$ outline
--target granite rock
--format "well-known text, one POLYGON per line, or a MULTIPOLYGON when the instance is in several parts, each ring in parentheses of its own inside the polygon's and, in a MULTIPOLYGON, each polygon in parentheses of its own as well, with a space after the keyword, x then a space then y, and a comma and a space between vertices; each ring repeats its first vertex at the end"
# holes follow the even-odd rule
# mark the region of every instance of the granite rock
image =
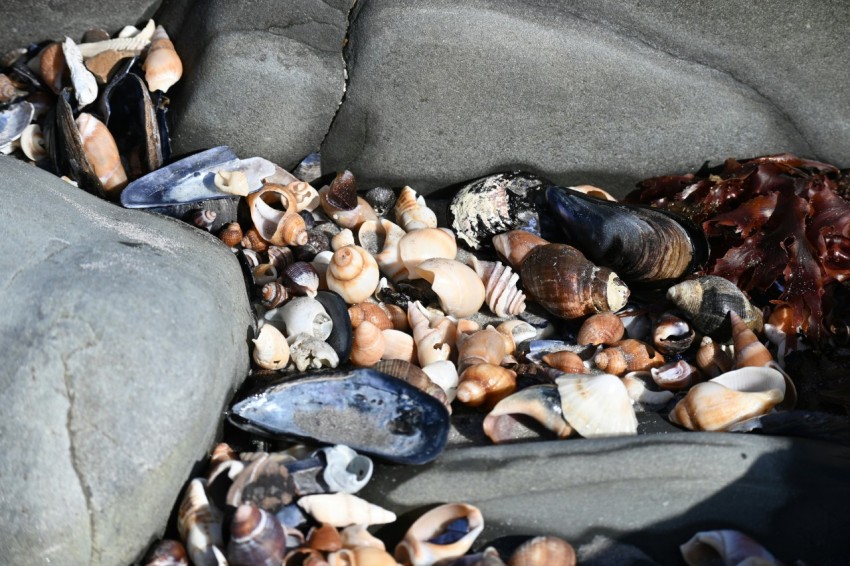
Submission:
POLYGON ((240 267, 232 253, 212 236, 176 220, 149 213, 126 210, 100 200, 32 166, 0 156, 0 289, 0 365, 0 403, 4 412, 0 434, 0 564, 127 564, 140 556, 154 536, 161 534, 192 468, 212 445, 226 403, 247 373, 249 365, 248 336, 253 324, 240 267))
POLYGON ((157 18, 169 31, 184 62, 184 77, 169 93, 172 99, 173 149, 178 154, 220 145, 230 145, 242 157, 260 155, 286 168, 292 168, 306 155, 318 149, 329 127, 345 90, 345 75, 342 51, 351 0, 299 0, 282 5, 272 0, 251 2, 224 0, 177 0, 164 5, 157 18))
POLYGON ((373 0, 358 6, 352 18, 347 55, 349 79, 348 92, 323 146, 323 169, 351 168, 362 186, 411 184, 420 193, 500 170, 522 168, 566 184, 594 183, 622 196, 641 178, 695 169, 704 161, 787 151, 850 166, 850 92, 844 87, 850 80, 849 4, 836 0, 817 2, 771 0, 755 4, 741 0, 713 3, 696 0, 603 1, 509 0, 373 0))
POLYGON ((61 39, 67 35, 78 41, 87 30, 99 27, 113 34, 127 25, 143 24, 161 4, 163 0, 114 0, 105 5, 103 1, 84 0, 5 0, 0 3, 0 22, 2 22, 2 34, 0 34, 0 54, 19 47, 49 39, 61 39))

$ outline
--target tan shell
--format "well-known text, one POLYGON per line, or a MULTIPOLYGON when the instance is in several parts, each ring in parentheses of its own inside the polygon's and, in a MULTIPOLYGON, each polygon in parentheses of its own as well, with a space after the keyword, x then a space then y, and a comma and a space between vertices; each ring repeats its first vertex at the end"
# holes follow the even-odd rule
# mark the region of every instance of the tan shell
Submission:
POLYGON ((423 311, 424 307, 418 301, 408 303, 408 318, 414 340, 416 344, 417 355, 420 366, 424 368, 431 363, 448 359, 450 355, 450 347, 440 329, 432 327, 430 320, 423 311))
POLYGON ((134 56, 133 52, 128 51, 106 50, 92 57, 85 59, 84 63, 87 69, 92 73, 99 84, 103 85, 107 83, 112 76, 113 72, 123 60, 134 56))
POLYGON ((283 369, 288 364, 290 357, 290 353, 289 346, 283 334, 276 328, 270 324, 264 324, 260 330, 257 338, 252 341, 254 345, 252 353, 252 357, 255 363, 260 367, 264 369, 275 370, 283 369))
POLYGON ((395 556, 400 562, 414 566, 423 566, 430 565, 439 560, 459 557, 465 554, 485 527, 483 517, 479 509, 471 505, 460 503, 451 503, 439 506, 425 513, 411 525, 401 542, 396 546, 395 556), (429 542, 443 531, 447 525, 460 519, 465 519, 468 524, 468 532, 455 542, 448 544, 441 544, 429 542))
POLYGON ((714 378, 732 369, 735 364, 732 357, 721 344, 714 342, 710 337, 704 336, 699 347, 696 354, 695 361, 698 368, 709 378, 714 378))
POLYGON ((291 206, 284 211, 272 207, 269 203, 281 202, 289 203, 292 198, 292 194, 289 188, 274 184, 265 184, 261 189, 247 196, 247 201, 254 226, 263 239, 276 246, 301 245, 307 244, 308 236, 304 220, 291 206))
MULTIPOLYGON (((337 208, 329 204, 325 198, 320 200, 323 210, 334 223, 341 227, 357 231, 365 221, 378 221, 378 216, 366 200, 363 197, 357 196, 357 204, 353 209, 347 210, 337 208)), ((326 192, 326 190, 320 191, 320 196, 326 192)))
POLYGON ((539 246, 548 244, 549 242, 529 232, 521 230, 513 230, 493 237, 493 245, 499 255, 504 259, 512 266, 514 270, 519 271, 525 258, 532 249, 539 246))
POLYGON ((410 231, 401 238, 398 244, 399 257, 406 270, 408 279, 415 279, 419 277, 414 268, 429 259, 436 258, 454 259, 457 253, 457 246, 454 235, 450 230, 442 228, 422 228, 410 231))
POLYGON ((587 318, 581 326, 577 335, 577 344, 582 345, 613 345, 622 339, 625 333, 625 328, 621 319, 616 315, 612 313, 600 313, 587 318))
POLYGON ((381 307, 387 314, 392 323, 393 329, 406 332, 410 330, 410 326, 406 311, 399 306, 394 304, 380 303, 381 307))
POLYGON ((569 543, 557 537, 551 536, 539 536, 524 543, 513 552, 506 566, 534 566, 538 565, 555 566, 575 566, 577 562, 575 550, 569 543))
POLYGON ((611 374, 589 375, 573 375, 569 374, 556 379, 564 418, 582 437, 591 438, 608 436, 635 435, 637 431, 637 419, 625 386, 619 378, 611 374))
POLYGON ((364 321, 353 331, 353 338, 352 349, 350 355, 350 360, 354 365, 362 367, 369 367, 375 364, 382 358, 385 348, 385 341, 380 329, 369 321, 364 321))
POLYGON ((472 407, 483 406, 488 409, 492 408, 500 401, 516 391, 516 372, 498 365, 480 363, 469 367, 460 374, 456 397, 461 402, 472 407))
POLYGON ((167 34, 162 26, 157 26, 151 40, 150 47, 144 62, 145 79, 151 92, 160 91, 164 93, 182 77, 183 67, 180 58, 167 34))
POLYGON ((499 262, 480 261, 474 255, 470 255, 468 265, 474 269, 485 285, 485 300, 492 312, 498 317, 517 316, 525 310, 525 294, 516 287, 519 281, 519 273, 514 273, 511 268, 499 262))
POLYGON ((357 328, 361 322, 366 321, 370 322, 382 330, 392 328, 393 324, 386 312, 378 304, 369 302, 363 302, 350 306, 348 311, 352 327, 357 328))
POLYGON ((339 550, 343 547, 342 539, 339 532, 334 526, 327 524, 323 524, 312 528, 308 534, 306 539, 307 545, 311 548, 325 552, 333 552, 339 550))
POLYGON ((556 369, 566 373, 588 373, 588 370, 580 356, 573 352, 564 350, 555 352, 542 356, 542 361, 556 369))
POLYGON ((736 313, 730 311, 730 315, 732 324, 732 334, 735 354, 734 359, 734 364, 736 368, 766 366, 775 360, 769 351, 758 339, 755 334, 743 321, 736 313))
POLYGON ((741 392, 730 389, 712 381, 697 384, 691 388, 686 397, 679 402, 670 413, 671 421, 691 430, 710 431, 723 431, 740 422, 767 413, 782 400, 782 395, 777 389, 764 392, 741 392))
POLYGON ((151 43, 151 39, 142 34, 133 37, 122 37, 88 43, 83 43, 78 46, 81 54, 85 58, 93 57, 102 52, 112 50, 117 51, 132 52, 137 56, 151 43))
POLYGON ((383 542, 368 531, 365 525, 353 525, 343 529, 340 533, 342 544, 344 548, 353 548, 368 547, 377 548, 381 550, 385 550, 385 546, 383 542))
POLYGON ((422 370, 429 376, 434 383, 441 387, 446 394, 449 403, 455 399, 459 378, 456 366, 454 363, 448 360, 439 360, 426 365, 422 366, 422 370))
MULTIPOLYGON (((306 182, 300 181, 290 174, 287 178, 288 180, 286 186, 290 194, 290 199, 288 202, 288 208, 294 207, 294 212, 300 212, 305 210, 311 212, 318 207, 320 198, 318 192, 313 186, 306 182)), ((279 175, 281 171, 286 171, 278 167, 275 175, 279 175)))
POLYGON ((426 205, 423 197, 419 196, 417 197, 416 193, 412 188, 405 186, 400 193, 395 204, 394 209, 397 221, 403 230, 408 231, 420 228, 437 228, 437 221, 435 213, 426 205))
POLYGON ((219 564, 218 559, 223 558, 222 513, 209 500, 206 493, 206 481, 200 478, 195 478, 189 482, 178 512, 177 526, 181 539, 185 542, 187 551, 193 563, 199 565, 219 564))
POLYGON ((382 360, 400 360, 411 363, 417 360, 415 342, 412 336, 405 332, 390 328, 382 330, 385 346, 384 352, 382 356, 382 360))
POLYGON ((375 259, 362 248, 358 246, 346 246, 334 252, 326 273, 326 280, 329 289, 340 294, 347 303, 352 304, 363 302, 375 291, 379 281, 379 269, 375 259))
POLYGON ((594 362, 597 368, 605 372, 620 376, 631 371, 643 371, 655 367, 659 367, 665 365, 665 359, 646 343, 633 339, 627 339, 619 342, 613 347, 603 349, 594 356, 594 362))
POLYGON ((62 90, 62 77, 67 68, 61 43, 55 42, 50 44, 40 52, 39 71, 44 82, 56 95, 62 90))
POLYGON ((238 196, 247 196, 250 189, 246 172, 237 170, 235 171, 217 171, 214 177, 214 185, 222 192, 238 196))
POLYGON ((390 523, 396 520, 396 515, 389 511, 353 495, 344 493, 337 493, 333 494, 321 494, 302 496, 296 504, 320 522, 330 524, 338 528, 346 527, 352 525, 369 525, 390 523))
POLYGON ((328 555, 328 566, 396 566, 397 564, 394 558, 384 550, 373 547, 359 547, 350 549, 343 549, 328 555))
POLYGON ((511 335, 513 342, 515 346, 525 341, 533 339, 537 336, 537 329, 527 322, 518 319, 501 322, 496 328, 500 333, 511 335))
POLYGON ((427 374, 420 368, 406 361, 398 359, 390 359, 378 362, 374 367, 375 370, 391 375, 408 383, 436 398, 447 407, 451 414, 451 405, 444 390, 439 385, 435 384, 427 374))
POLYGON ((240 226, 237 222, 231 222, 223 226, 219 233, 219 237, 225 245, 232 248, 241 245, 242 240, 244 235, 240 226))
POLYGON ((448 315, 460 318, 467 317, 476 314, 485 301, 485 288, 483 282, 471 268, 456 260, 437 258, 426 260, 415 268, 416 273, 431 283, 432 290, 437 294, 442 309, 448 315))
POLYGON ((386 219, 381 219, 375 222, 366 222, 362 225, 358 236, 362 245, 376 249, 380 246, 381 252, 373 254, 382 272, 391 280, 398 281, 407 277, 407 271, 400 257, 399 248, 399 243, 406 233, 401 227, 386 219))
POLYGON ((468 367, 483 363, 499 366, 505 355, 504 336, 489 325, 486 329, 477 331, 471 334, 460 334, 457 339, 458 357, 458 371, 463 372, 468 367))
POLYGON ((331 249, 335 251, 343 247, 350 245, 355 245, 354 233, 349 229, 345 228, 333 236, 330 243, 331 249))
POLYGON ((116 143, 112 135, 102 122, 90 114, 84 112, 77 117, 76 123, 80 133, 85 154, 110 199, 116 199, 127 182, 127 175, 122 164, 116 143))
POLYGON ((585 194, 592 197, 613 202, 617 202, 617 199, 603 189, 590 185, 579 185, 568 188, 585 194))

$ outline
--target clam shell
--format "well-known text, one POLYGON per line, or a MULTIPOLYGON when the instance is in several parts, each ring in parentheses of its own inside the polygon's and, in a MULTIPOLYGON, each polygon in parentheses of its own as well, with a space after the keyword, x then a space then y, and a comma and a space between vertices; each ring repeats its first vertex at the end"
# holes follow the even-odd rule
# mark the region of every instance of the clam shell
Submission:
POLYGON ((286 552, 286 537, 285 530, 273 515, 251 504, 239 505, 235 513, 230 527, 231 537, 227 547, 227 554, 228 562, 231 566, 280 565, 286 552))
POLYGON ((341 528, 353 525, 370 525, 390 523, 396 521, 396 515, 389 511, 353 495, 344 493, 318 494, 301 497, 297 502, 298 506, 305 510, 317 521, 341 528))
POLYGON ((667 292, 667 298, 682 310, 700 332, 725 342, 731 335, 731 323, 728 316, 729 311, 736 312, 753 331, 761 331, 763 324, 761 312, 753 306, 741 290, 733 283, 724 278, 710 275, 682 282, 669 288, 667 292))
POLYGON ((183 70, 182 62, 166 32, 162 26, 157 26, 151 38, 150 46, 143 67, 145 74, 145 79, 151 92, 156 91, 165 92, 181 78, 183 70))
POLYGON ((400 463, 424 463, 434 459, 442 452, 447 440, 449 421, 445 407, 433 397, 398 379, 369 369, 358 369, 349 371, 326 372, 303 375, 296 379, 273 384, 234 405, 228 416, 238 426, 270 435, 300 438, 328 444, 344 444, 359 452, 373 455, 400 463))
POLYGON ((41 128, 38 124, 31 124, 24 129, 20 139, 21 148, 25 155, 32 161, 38 161, 45 158, 47 154, 41 128))
POLYGON ((448 315, 461 318, 470 316, 478 312, 484 302, 485 296, 485 288, 483 283, 476 273, 469 267, 458 261, 449 259, 436 258, 427 260, 414 268, 415 272, 430 283, 432 290, 438 295, 442 310, 448 315))
POLYGON ((688 541, 680 547, 683 559, 690 566, 702 566, 710 564, 761 566, 779 566, 780 562, 768 551, 756 541, 750 537, 736 530, 717 530, 700 532, 696 534, 688 541))
POLYGON ((556 379, 564 417, 571 427, 583 437, 588 438, 637 434, 637 419, 625 386, 619 378, 610 374, 591 375, 589 376, 569 374, 556 379))
POLYGON ((421 228, 437 228, 437 219, 435 214, 425 203, 423 196, 418 196, 412 188, 405 186, 401 191, 395 203, 394 210, 398 224, 403 230, 408 231, 421 228))
POLYGON ((537 565, 558 566, 575 566, 577 562, 576 553, 573 547, 567 542, 557 537, 551 536, 540 536, 523 543, 511 556, 507 564, 509 566, 533 566, 537 565))
POLYGON ((560 438, 567 438, 572 432, 572 428, 564 418, 557 389, 554 385, 544 384, 528 387, 506 397, 497 403, 484 419, 483 428, 486 435, 496 444, 513 441, 527 436, 527 427, 517 420, 514 416, 523 416, 530 417, 560 438))
POLYGON ((589 317, 582 324, 578 332, 576 342, 580 345, 612 345, 622 339, 625 333, 625 328, 621 319, 616 315, 612 313, 600 313, 589 317))
POLYGON ((460 402, 473 407, 482 406, 489 409, 516 390, 516 372, 498 365, 481 363, 467 367, 460 375, 456 396, 460 402))
POLYGON ((252 357, 255 363, 260 367, 264 369, 275 370, 283 369, 288 364, 290 356, 289 346, 283 334, 276 328, 270 324, 265 324, 260 330, 257 338, 253 340, 254 346, 252 353, 252 357))
POLYGON ((170 153, 167 126, 160 116, 162 111, 152 99, 148 90, 141 77, 128 71, 133 61, 129 61, 115 71, 112 79, 103 90, 100 105, 101 113, 116 140, 120 152, 127 163, 132 163, 132 168, 128 175, 134 178, 161 168, 170 153))
POLYGON ((411 525, 401 542, 397 545, 394 553, 397 560, 413 566, 426 566, 442 559, 458 557, 466 553, 483 530, 484 524, 483 516, 478 508, 464 503, 451 503, 436 507, 425 513, 411 525))

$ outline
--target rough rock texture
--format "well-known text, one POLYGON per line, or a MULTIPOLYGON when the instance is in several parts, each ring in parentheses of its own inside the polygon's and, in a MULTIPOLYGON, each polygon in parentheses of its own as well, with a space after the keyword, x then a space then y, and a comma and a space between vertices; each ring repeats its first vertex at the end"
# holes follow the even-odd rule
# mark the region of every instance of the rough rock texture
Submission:
POLYGON ((0 5, 0 55, 9 50, 48 39, 62 39, 66 34, 78 42, 85 31, 99 26, 112 34, 125 26, 141 23, 152 15, 163 0, 114 0, 106 4, 102 1, 88 0, 4 0, 0 5))
POLYGON ((250 2, 223 0, 178 0, 164 6, 158 17, 169 31, 184 62, 184 77, 172 92, 173 146, 177 154, 219 145, 231 145, 241 157, 260 155, 285 167, 292 167, 306 155, 318 148, 328 129, 344 92, 345 80, 342 47, 346 31, 348 11, 353 0, 299 0, 282 5, 272 0, 250 2))
POLYGON ((93 197, 48 174, 10 158, 0 157, 0 340, 0 405, 3 409, 0 436, 0 564, 128 564, 162 531, 190 470, 212 444, 225 404, 249 369, 247 334, 252 323, 240 266, 230 251, 208 234, 171 219, 137 211, 128 211, 93 197))
MULTIPOLYGON (((425 468, 378 465, 369 484, 357 495, 399 514, 399 521, 376 532, 392 549, 410 524, 428 507, 439 503, 461 501, 480 507, 486 526, 474 547, 482 548, 503 536, 505 545, 521 543, 521 535, 554 534, 577 546, 593 542, 595 535, 603 534, 638 547, 661 564, 680 564, 678 547, 700 530, 731 528, 741 530, 756 538, 784 563, 844 564, 848 549, 846 537, 850 523, 845 502, 850 500, 850 485, 845 479, 850 471, 850 447, 796 439, 717 433, 674 433, 662 435, 588 440, 582 439, 448 450, 434 463, 425 468)), ((593 564, 631 564, 614 545, 597 544, 593 564)))
POLYGON ((348 49, 350 83, 345 100, 322 149, 324 169, 351 168, 363 185, 408 183, 421 192, 507 168, 525 168, 564 183, 596 183, 622 195, 641 178, 696 168, 705 160, 789 151, 850 166, 850 46, 846 31, 850 23, 850 5, 840 0, 748 2, 744 0, 720 2, 653 0, 560 2, 556 0, 372 0, 359 5, 353 18, 348 49))

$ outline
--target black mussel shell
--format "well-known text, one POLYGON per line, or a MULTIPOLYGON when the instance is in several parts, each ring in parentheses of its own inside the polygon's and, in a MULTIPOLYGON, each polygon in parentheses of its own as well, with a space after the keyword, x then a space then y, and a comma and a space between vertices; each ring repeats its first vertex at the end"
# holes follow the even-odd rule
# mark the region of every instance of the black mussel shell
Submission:
POLYGON ((34 106, 28 102, 20 102, 10 105, 4 109, 0 110, 0 147, 4 146, 20 138, 24 130, 30 123, 33 117, 35 110, 34 106))
POLYGON ((108 98, 110 110, 107 126, 115 139, 120 154, 126 160, 125 167, 131 180, 162 167, 164 161, 161 149, 160 131, 155 108, 143 79, 134 73, 128 73, 103 97, 108 98))
POLYGON ((331 291, 319 291, 315 298, 324 308, 333 321, 333 324, 330 336, 325 340, 332 348, 339 357, 339 364, 342 365, 349 359, 353 343, 353 334, 350 317, 348 311, 348 305, 342 297, 336 293, 331 291))
POLYGON ((78 183, 79 187, 96 196, 106 199, 106 193, 102 184, 85 154, 81 137, 75 121, 71 105, 71 89, 65 88, 59 95, 55 109, 55 126, 56 130, 49 140, 45 140, 48 151, 57 152, 51 158, 60 174, 67 174, 78 183))
POLYGON ((171 159, 172 151, 170 141, 170 128, 168 122, 168 107, 170 103, 170 99, 159 90, 152 94, 152 98, 155 108, 161 146, 160 150, 163 162, 167 162, 171 159))
POLYGON ((120 63, 109 81, 103 88, 99 96, 98 105, 99 112, 103 122, 108 124, 111 117, 113 96, 112 91, 121 84, 137 62, 138 57, 132 57, 120 63))
POLYGON ((435 459, 445 449, 449 427, 448 411, 437 399, 399 379, 371 369, 355 369, 348 371, 317 372, 273 384, 235 404, 228 413, 228 418, 237 427, 269 436, 280 436, 324 444, 345 444, 358 452, 405 464, 423 464, 435 459))
POLYGON ((638 205, 630 205, 598 199, 567 188, 553 186, 546 188, 542 212, 554 217, 565 237, 563 242, 578 248, 591 262, 610 268, 622 279, 631 285, 660 286, 677 281, 703 267, 709 259, 709 244, 703 232, 685 218, 669 212, 638 205))

